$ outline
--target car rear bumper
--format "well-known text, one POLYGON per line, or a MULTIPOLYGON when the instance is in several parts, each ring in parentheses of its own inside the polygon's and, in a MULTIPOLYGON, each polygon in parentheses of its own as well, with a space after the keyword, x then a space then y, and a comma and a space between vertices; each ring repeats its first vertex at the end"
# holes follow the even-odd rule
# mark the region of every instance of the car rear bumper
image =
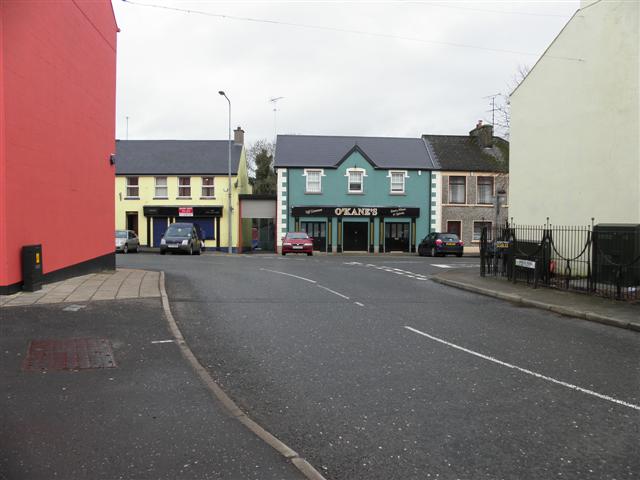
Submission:
POLYGON ((464 248, 463 246, 443 246, 439 247, 435 248, 436 253, 441 254, 456 254, 460 255, 463 254, 464 248))

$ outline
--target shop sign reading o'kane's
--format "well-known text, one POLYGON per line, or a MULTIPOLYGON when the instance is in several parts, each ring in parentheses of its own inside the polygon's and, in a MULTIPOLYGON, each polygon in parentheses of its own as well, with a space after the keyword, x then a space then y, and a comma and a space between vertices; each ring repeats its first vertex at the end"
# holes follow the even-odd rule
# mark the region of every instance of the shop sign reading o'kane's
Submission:
POLYGON ((332 217, 347 217, 351 216, 366 217, 409 217, 414 218, 419 217, 420 212, 420 208, 412 207, 339 207, 292 207, 292 216, 297 217, 319 216, 332 217))

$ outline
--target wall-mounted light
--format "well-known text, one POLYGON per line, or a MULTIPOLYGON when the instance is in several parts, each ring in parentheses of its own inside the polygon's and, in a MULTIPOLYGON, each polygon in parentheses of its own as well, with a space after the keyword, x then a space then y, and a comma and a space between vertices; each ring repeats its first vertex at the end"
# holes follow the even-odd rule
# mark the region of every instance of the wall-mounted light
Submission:
POLYGON ((115 165, 115 154, 111 153, 109 159, 110 165, 115 165))

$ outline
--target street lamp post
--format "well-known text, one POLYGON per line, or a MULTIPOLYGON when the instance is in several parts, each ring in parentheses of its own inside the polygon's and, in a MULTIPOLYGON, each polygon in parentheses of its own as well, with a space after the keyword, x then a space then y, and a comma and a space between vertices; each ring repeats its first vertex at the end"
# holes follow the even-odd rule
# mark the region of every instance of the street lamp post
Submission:
POLYGON ((232 194, 231 167, 231 104, 230 100, 227 96, 224 91, 218 91, 219 95, 224 96, 228 102, 229 108, 229 129, 228 133, 229 137, 228 144, 228 253, 231 254, 232 252, 232 194))

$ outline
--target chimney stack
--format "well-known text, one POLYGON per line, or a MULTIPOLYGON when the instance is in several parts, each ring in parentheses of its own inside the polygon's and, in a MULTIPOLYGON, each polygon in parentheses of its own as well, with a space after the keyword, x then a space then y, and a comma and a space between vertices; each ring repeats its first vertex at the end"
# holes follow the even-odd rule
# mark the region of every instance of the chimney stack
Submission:
POLYGON ((469 135, 476 138, 476 140, 481 148, 489 148, 493 147, 493 125, 483 125, 482 120, 479 120, 476 126, 476 128, 470 131, 469 135))
POLYGON ((243 131, 239 125, 234 131, 234 143, 239 145, 243 145, 244 143, 244 129, 243 131))

